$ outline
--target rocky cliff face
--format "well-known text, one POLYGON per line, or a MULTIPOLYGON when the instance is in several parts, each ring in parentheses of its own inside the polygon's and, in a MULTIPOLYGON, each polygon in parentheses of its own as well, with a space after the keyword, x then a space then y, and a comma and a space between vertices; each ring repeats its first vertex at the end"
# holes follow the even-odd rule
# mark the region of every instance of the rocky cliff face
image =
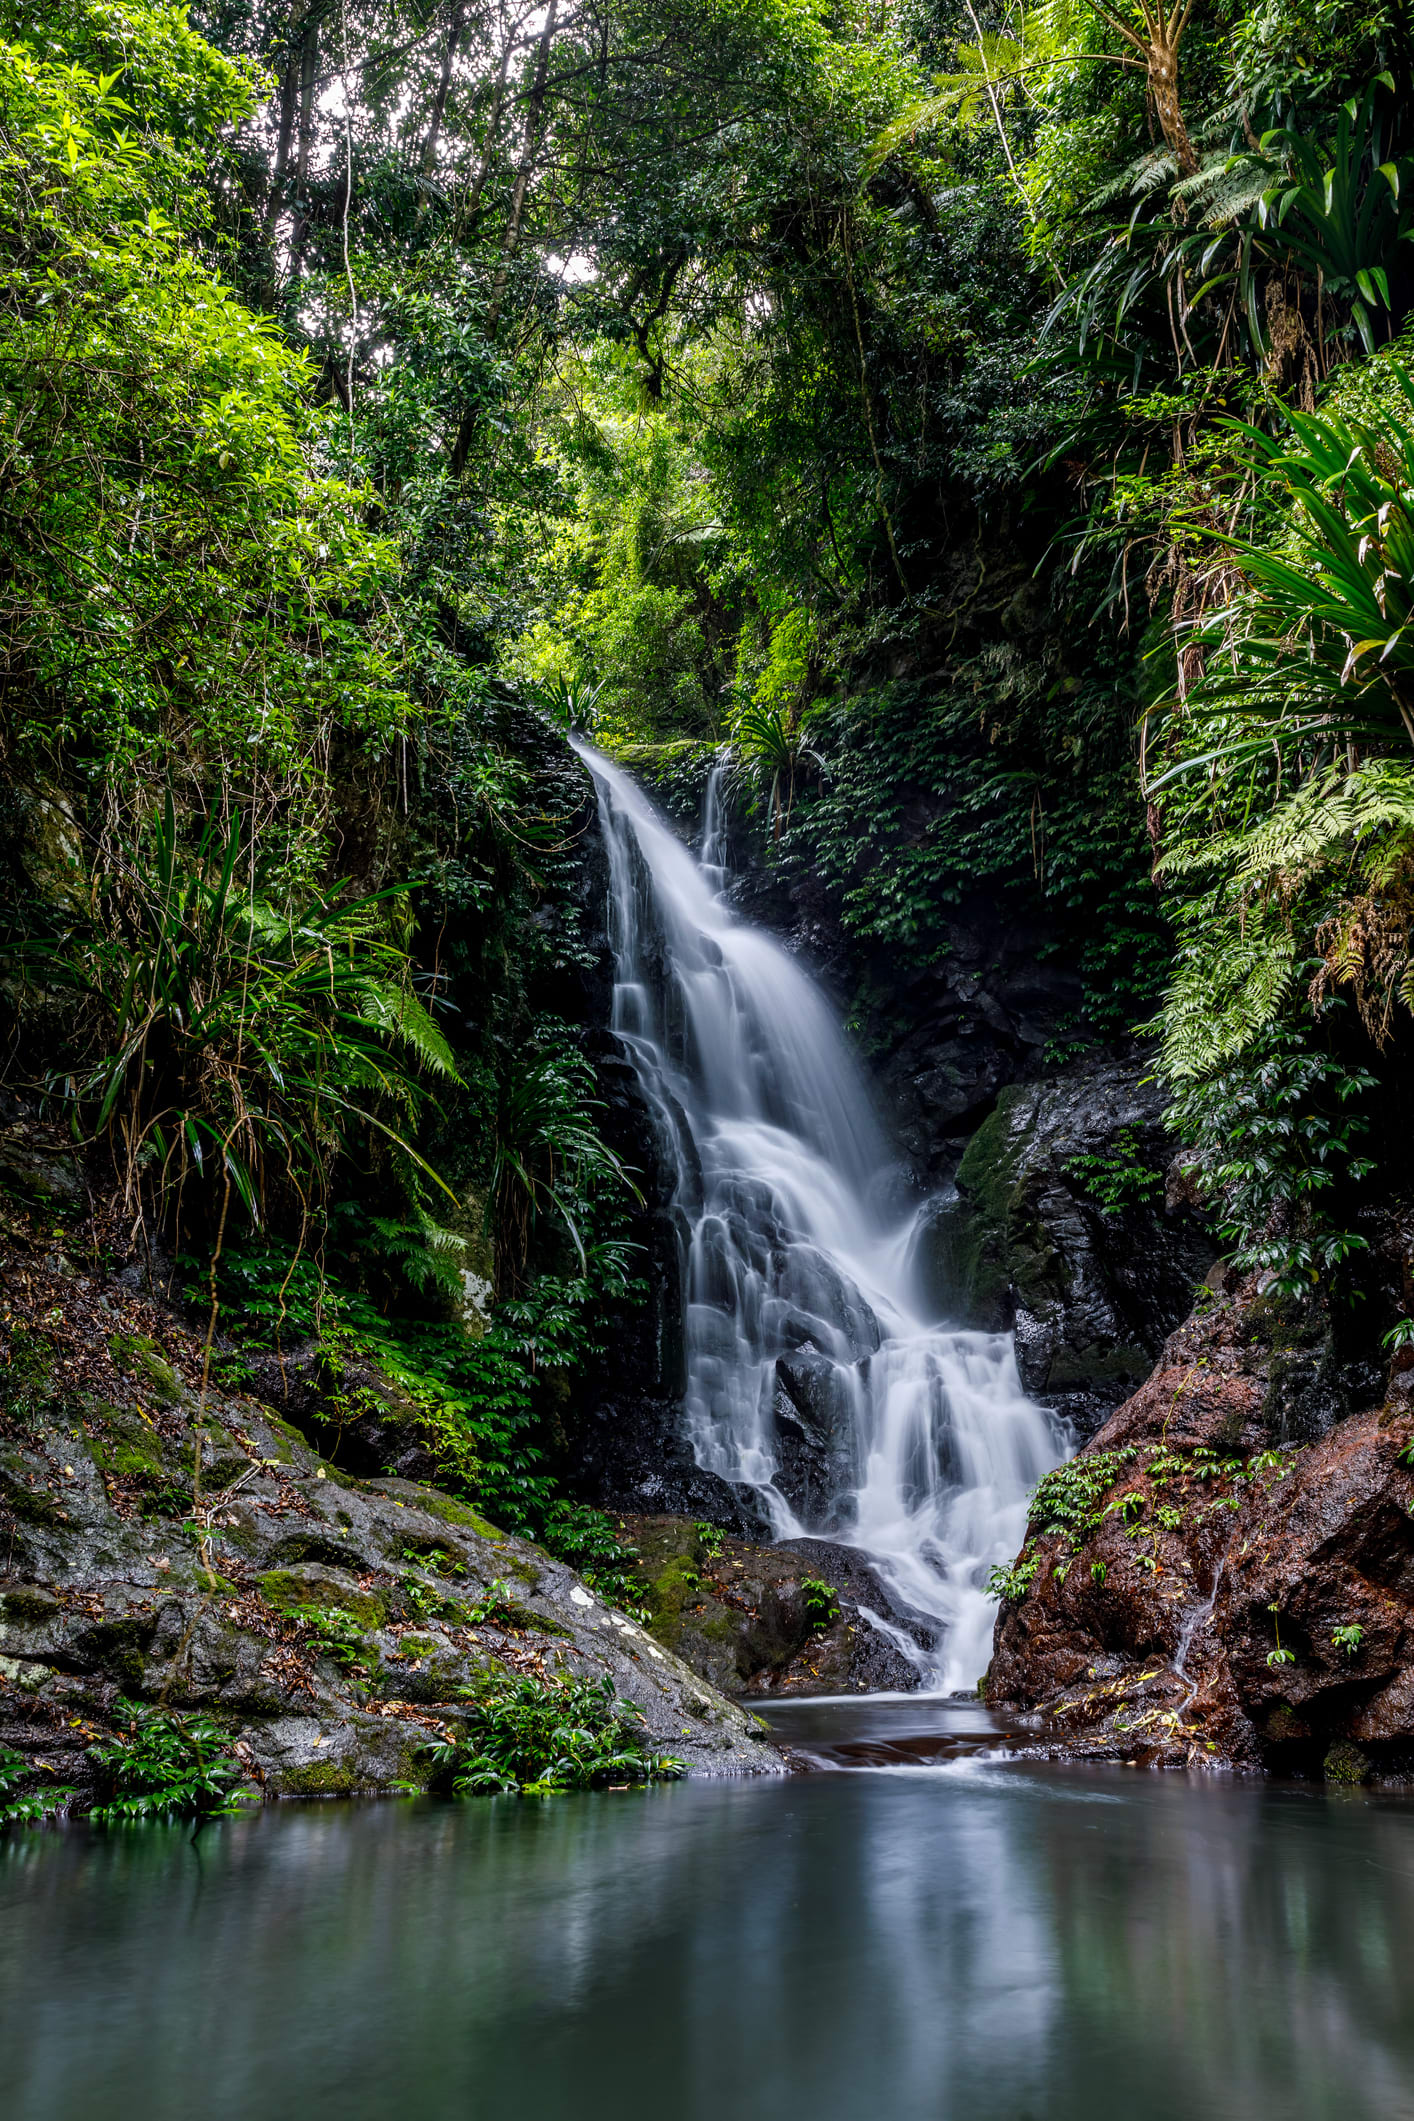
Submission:
POLYGON ((1085 1436, 1147 1376, 1169 1333, 1186 1317, 1216 1249, 1210 1226, 1174 1163, 1176 1144, 1164 1128, 1164 1095, 1148 1075, 1147 1056, 1142 1052, 1089 1058, 1031 1082, 1009 1084, 966 1145, 951 1186, 930 1212, 926 1238, 937 1303, 960 1322, 1015 1331, 1019 1366, 1027 1390, 1066 1415, 1085 1436))
POLYGON ((355 1477, 331 1464, 249 1392, 214 1388, 202 1402, 200 1341, 155 1304, 54 1254, 7 1259, 0 1276, 9 1360, 0 1419, 0 1744, 21 1752, 40 1775, 85 1791, 87 1747, 111 1728, 120 1696, 205 1712, 229 1733, 248 1776, 268 1797, 372 1793, 427 1780, 424 1747, 465 1720, 465 1692, 496 1671, 602 1679, 640 1710, 647 1734, 702 1773, 757 1773, 781 1766, 761 1727, 628 1616, 609 1609, 567 1568, 525 1541, 506 1536, 457 1499, 409 1479, 355 1477))
POLYGON ((1414 1373, 1400 1374, 1372 1405, 1357 1406, 1361 1372, 1338 1360, 1329 1317, 1319 1304, 1298 1312, 1272 1303, 1250 1282, 1216 1299, 1170 1338, 1154 1373, 1077 1458, 1042 1485, 1027 1541, 1008 1578, 986 1690, 989 1703, 1029 1714, 1044 1751, 1169 1765, 1232 1766, 1347 1780, 1406 1779, 1414 1763, 1414 1373))

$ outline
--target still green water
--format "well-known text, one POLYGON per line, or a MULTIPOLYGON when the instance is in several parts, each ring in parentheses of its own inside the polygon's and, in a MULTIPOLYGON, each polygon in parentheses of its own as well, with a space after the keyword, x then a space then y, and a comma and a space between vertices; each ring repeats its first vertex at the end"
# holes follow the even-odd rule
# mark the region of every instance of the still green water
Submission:
POLYGON ((880 1702, 780 1711, 779 1724, 834 1773, 533 1802, 281 1807, 205 1829, 19 1834, 0 1844, 0 2111, 7 2121, 660 2121, 1179 2121, 1414 2118, 1414 1805, 1372 1797, 987 1759, 979 1710, 880 1702))

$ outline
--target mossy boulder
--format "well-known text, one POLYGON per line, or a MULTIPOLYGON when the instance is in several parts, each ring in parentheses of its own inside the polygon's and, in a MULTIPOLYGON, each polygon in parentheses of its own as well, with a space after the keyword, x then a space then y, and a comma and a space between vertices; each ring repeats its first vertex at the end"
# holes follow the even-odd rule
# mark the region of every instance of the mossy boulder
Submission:
POLYGON ((337 1611, 348 1615, 366 1630, 381 1626, 387 1617, 388 1599, 384 1593, 362 1587, 351 1572, 317 1563, 302 1563, 265 1572, 256 1579, 264 1599, 279 1611, 298 1617, 317 1611, 337 1611))
POLYGON ((410 1504, 450 1525, 460 1526, 482 1538, 497 1543, 505 1541, 506 1534, 487 1521, 473 1506, 442 1491, 412 1481, 389 1477, 371 1481, 370 1486, 394 1500, 410 1504))
POLYGON ((159 1405, 174 1406, 181 1401, 183 1388, 175 1370, 156 1342, 144 1336, 133 1334, 114 1334, 109 1343, 109 1352, 115 1367, 129 1377, 159 1405))

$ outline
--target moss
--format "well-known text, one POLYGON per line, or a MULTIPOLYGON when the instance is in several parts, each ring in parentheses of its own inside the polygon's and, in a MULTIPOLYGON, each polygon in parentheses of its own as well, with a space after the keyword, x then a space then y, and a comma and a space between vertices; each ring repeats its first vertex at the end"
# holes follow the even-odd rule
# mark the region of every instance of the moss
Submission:
POLYGON ((1347 1741, 1337 1741, 1328 1751, 1323 1762, 1323 1773, 1326 1781, 1337 1785, 1358 1786, 1367 1779, 1371 1771, 1371 1763, 1366 1755, 1355 1745, 1347 1741))
POLYGON ((387 1614, 387 1602, 384 1596, 355 1586, 342 1584, 328 1572, 305 1573, 298 1567, 267 1571, 256 1580, 265 1599, 279 1611, 299 1615, 312 1610, 332 1610, 345 1612, 363 1627, 371 1629, 383 1625, 387 1614))
POLYGON ((1110 1381, 1144 1380, 1153 1368, 1152 1358, 1143 1350, 1135 1346, 1120 1346, 1091 1353, 1061 1348, 1052 1359, 1047 1373, 1046 1384, 1049 1391, 1110 1381))
POLYGON ((1015 1123, 1014 1114, 1029 1092, 1014 1084, 1001 1090, 992 1112, 971 1137, 958 1168, 956 1182, 963 1202, 951 1234, 949 1270, 956 1298, 968 1316, 999 1316, 1013 1284, 1029 1308, 1058 1293, 1055 1251, 1041 1226, 1029 1220, 1026 1187, 1017 1174, 1029 1132, 1015 1123))
POLYGON ((283 1780, 284 1791, 291 1795, 310 1797, 346 1796, 352 1794, 356 1786, 354 1775, 348 1767, 329 1760, 311 1762, 288 1773, 283 1780))
POLYGON ((181 1402, 182 1388, 170 1363, 154 1341, 141 1335, 116 1334, 109 1340, 109 1351, 115 1366, 136 1381, 160 1404, 170 1406, 181 1402))
POLYGON ((541 1581, 542 1572, 522 1558, 513 1556, 508 1559, 505 1565, 509 1573, 527 1586, 532 1592, 538 1589, 541 1581))
POLYGON ((22 1457, 0 1456, 0 1503, 7 1505, 17 1518, 37 1524, 56 1527, 67 1521, 52 1492, 45 1487, 31 1487, 26 1476, 31 1469, 22 1457))
POLYGON ((57 1617, 62 1610, 58 1600, 37 1587, 21 1587, 4 1594, 0 1599, 0 1610, 8 1621, 23 1624, 41 1624, 57 1617))
POLYGON ((419 1500, 423 1508, 444 1522, 466 1527, 481 1537, 495 1543, 503 1543, 507 1535, 491 1524, 468 1504, 447 1496, 437 1490, 422 1490, 419 1500))
POLYGON ((676 1650, 683 1636, 685 1610, 703 1604, 704 1589, 693 1554, 680 1553, 650 1576, 642 1577, 649 1614, 648 1630, 663 1647, 676 1650))

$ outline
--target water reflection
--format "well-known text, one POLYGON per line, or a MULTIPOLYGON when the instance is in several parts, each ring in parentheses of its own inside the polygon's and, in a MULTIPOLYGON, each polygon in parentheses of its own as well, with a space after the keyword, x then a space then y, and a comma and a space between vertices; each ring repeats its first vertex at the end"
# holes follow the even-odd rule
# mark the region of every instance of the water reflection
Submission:
POLYGON ((14 1837, 0 1849, 0 2071, 7 2121, 178 2121, 382 2121, 601 2121, 721 2121, 954 2121, 1260 2116, 1414 2117, 1414 2015, 1407 2004, 1414 1929, 1414 1812, 1396 1803, 999 1763, 962 1752, 938 1766, 521 1805, 336 1807, 272 1812, 206 1832, 14 1837))

